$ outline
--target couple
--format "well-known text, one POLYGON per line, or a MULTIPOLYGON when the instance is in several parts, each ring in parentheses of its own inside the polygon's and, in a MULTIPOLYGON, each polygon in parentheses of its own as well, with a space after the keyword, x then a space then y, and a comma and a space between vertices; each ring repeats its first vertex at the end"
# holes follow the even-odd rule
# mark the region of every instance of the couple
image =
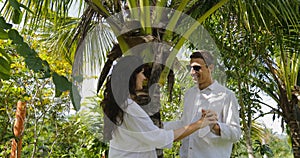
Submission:
POLYGON ((135 101, 137 96, 136 91, 142 89, 143 82, 146 78, 143 73, 144 70, 142 60, 133 56, 127 56, 120 59, 112 71, 111 80, 107 87, 104 95, 109 95, 114 97, 109 97, 105 96, 102 106, 105 116, 104 136, 110 140, 109 158, 127 157, 132 158, 153 158, 157 157, 155 148, 171 148, 173 141, 178 141, 183 139, 180 154, 181 157, 196 158, 209 158, 230 157, 233 143, 239 140, 241 133, 239 118, 238 104, 234 95, 231 91, 220 85, 212 79, 211 74, 214 67, 213 58, 209 52, 205 51, 195 51, 190 57, 190 71, 193 78, 197 83, 193 88, 189 89, 185 95, 184 102, 184 110, 181 120, 172 122, 166 122, 163 130, 154 125, 150 118, 146 113, 135 101))

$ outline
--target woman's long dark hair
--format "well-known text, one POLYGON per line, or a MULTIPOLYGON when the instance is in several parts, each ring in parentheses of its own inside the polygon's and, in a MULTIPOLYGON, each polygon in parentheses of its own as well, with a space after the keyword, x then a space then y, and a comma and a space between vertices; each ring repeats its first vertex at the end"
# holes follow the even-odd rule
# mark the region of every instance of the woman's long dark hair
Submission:
POLYGON ((123 120, 124 110, 127 106, 126 100, 130 96, 136 96, 136 77, 138 73, 142 71, 143 67, 142 61, 139 57, 135 56, 127 56, 120 59, 114 67, 113 66, 112 75, 108 79, 106 84, 106 88, 104 92, 104 99, 101 104, 104 114, 105 114, 104 119, 104 140, 110 140, 112 137, 112 133, 114 129, 118 126, 122 124, 123 120))

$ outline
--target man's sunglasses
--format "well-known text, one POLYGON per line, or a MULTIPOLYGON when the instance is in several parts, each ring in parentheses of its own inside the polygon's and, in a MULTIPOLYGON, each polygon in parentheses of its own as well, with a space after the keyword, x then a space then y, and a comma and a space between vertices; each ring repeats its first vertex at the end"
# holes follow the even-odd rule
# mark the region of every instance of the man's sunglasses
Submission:
POLYGON ((199 71, 201 68, 202 67, 197 65, 195 66, 187 65, 187 69, 189 70, 193 69, 195 71, 199 71))

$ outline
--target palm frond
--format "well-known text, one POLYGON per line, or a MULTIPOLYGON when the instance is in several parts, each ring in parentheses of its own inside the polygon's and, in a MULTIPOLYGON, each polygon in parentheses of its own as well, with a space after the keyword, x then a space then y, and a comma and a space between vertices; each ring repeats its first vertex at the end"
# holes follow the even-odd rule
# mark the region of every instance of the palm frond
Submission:
MULTIPOLYGON (((44 31, 48 31, 46 32, 52 31, 62 26, 62 25, 69 16, 69 13, 70 9, 75 9, 72 5, 75 1, 70 0, 66 1, 46 0, 38 0, 34 1, 28 0, 20 0, 22 1, 18 2, 21 11, 24 16, 23 18, 22 16, 23 21, 22 28, 27 28, 25 29, 36 31, 37 29, 44 31), (49 20, 50 20, 53 25, 51 29, 45 25, 49 20), (22 10, 21 9, 21 8, 26 8, 22 10)), ((11 19, 13 18, 14 10, 10 3, 5 3, 6 5, 3 10, 2 13, 7 17, 5 18, 11 19)), ((83 0, 79 0, 79 8, 81 8, 83 4, 83 0)), ((8 1, 10 0, 6 0, 6 2, 8 1)))

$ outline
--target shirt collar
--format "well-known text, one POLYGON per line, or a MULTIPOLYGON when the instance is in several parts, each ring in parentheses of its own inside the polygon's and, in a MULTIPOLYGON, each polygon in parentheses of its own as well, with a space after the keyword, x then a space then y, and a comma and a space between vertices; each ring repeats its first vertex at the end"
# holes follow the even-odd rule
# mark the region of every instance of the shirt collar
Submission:
POLYGON ((196 86, 199 92, 204 91, 210 90, 211 91, 217 90, 218 86, 218 82, 214 80, 212 84, 205 88, 205 89, 201 90, 197 87, 199 86, 197 84, 196 86))
POLYGON ((208 89, 213 90, 214 90, 218 89, 218 82, 214 80, 212 84, 207 87, 208 89))

